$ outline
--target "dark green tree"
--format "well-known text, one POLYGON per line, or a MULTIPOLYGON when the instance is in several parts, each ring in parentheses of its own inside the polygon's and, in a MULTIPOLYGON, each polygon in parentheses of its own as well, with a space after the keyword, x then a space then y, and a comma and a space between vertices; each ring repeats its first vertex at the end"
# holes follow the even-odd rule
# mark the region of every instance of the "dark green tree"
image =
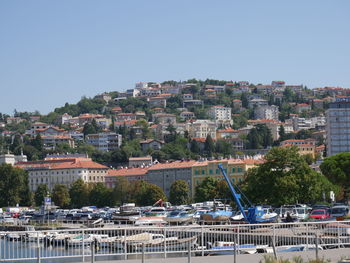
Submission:
POLYGON ((0 193, 1 191, 0 200, 0 207, 20 205, 30 205, 32 198, 30 194, 28 180, 28 176, 27 172, 19 168, 14 167, 9 164, 0 164, 0 193))
POLYGON ((93 186, 90 193, 90 199, 89 197, 90 202, 92 205, 96 205, 98 207, 110 206, 112 201, 113 201, 112 198, 111 190, 104 185, 106 184, 101 183, 97 183, 93 185, 93 186))
POLYGON ((71 201, 69 193, 67 186, 60 184, 56 184, 53 189, 52 192, 52 200, 55 204, 56 205, 62 208, 66 208, 69 207, 71 201))
POLYGON ((74 208, 80 208, 89 204, 89 188, 87 184, 86 185, 82 179, 78 179, 72 184, 69 190, 69 194, 71 201, 71 206, 74 208))
POLYGON ((177 181, 173 182, 170 188, 169 200, 172 204, 179 205, 184 204, 188 204, 190 199, 190 190, 189 186, 186 181, 182 180, 175 180, 177 181))
POLYGON ((45 197, 49 195, 49 190, 46 184, 39 184, 35 192, 34 197, 35 205, 37 206, 41 206, 43 204, 44 200, 45 197))
POLYGON ((116 180, 115 185, 112 191, 113 204, 115 205, 119 205, 119 206, 129 201, 130 199, 130 184, 126 178, 124 177, 117 177, 116 180))
POLYGON ((242 184, 242 188, 248 198, 255 203, 267 203, 272 205, 293 204, 300 202, 303 203, 312 203, 322 200, 322 194, 332 190, 337 191, 336 187, 329 182, 327 178, 311 169, 303 157, 299 155, 297 147, 273 147, 265 157, 265 162, 258 167, 252 168, 246 173, 244 182, 242 184))
POLYGON ((341 153, 325 158, 320 167, 322 174, 326 177, 333 183, 337 185, 341 188, 345 200, 349 200, 350 182, 350 152, 341 153))
POLYGON ((212 177, 206 177, 202 182, 195 187, 195 201, 197 202, 201 202, 211 200, 218 197, 217 189, 218 181, 216 178, 212 177))
POLYGON ((210 134, 208 134, 206 138, 205 145, 204 149, 205 149, 206 154, 211 157, 215 151, 215 145, 213 140, 210 134))

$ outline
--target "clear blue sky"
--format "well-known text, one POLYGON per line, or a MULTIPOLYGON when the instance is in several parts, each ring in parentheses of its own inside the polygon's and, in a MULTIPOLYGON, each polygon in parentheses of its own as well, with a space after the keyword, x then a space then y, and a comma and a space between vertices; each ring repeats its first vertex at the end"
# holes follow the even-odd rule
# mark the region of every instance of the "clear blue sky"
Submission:
POLYGON ((121 91, 133 87, 136 81, 186 80, 193 77, 203 79, 247 80, 254 83, 269 83, 273 80, 284 80, 291 84, 304 84, 311 88, 329 85, 335 86, 350 87, 350 1, 303 0, 283 1, 258 0, 254 1, 160 0, 125 1, 109 0, 98 1, 78 0, 43 1, 12 0, 0 2, 0 112, 13 113, 14 108, 21 112, 38 110, 42 113, 47 113, 67 102, 75 103, 84 95, 90 97, 104 91, 121 91))

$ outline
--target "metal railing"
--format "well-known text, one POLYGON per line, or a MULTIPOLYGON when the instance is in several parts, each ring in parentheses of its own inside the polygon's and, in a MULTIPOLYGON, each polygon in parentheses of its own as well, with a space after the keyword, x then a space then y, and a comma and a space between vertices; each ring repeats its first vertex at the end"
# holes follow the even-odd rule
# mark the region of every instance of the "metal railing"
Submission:
POLYGON ((60 259, 60 263, 66 259, 76 259, 80 261, 123 259, 153 257, 198 256, 229 254, 233 255, 235 251, 241 254, 250 253, 280 253, 291 251, 321 250, 346 247, 350 247, 350 222, 342 221, 328 221, 326 222, 311 222, 289 223, 261 224, 251 225, 247 224, 227 225, 200 225, 178 226, 150 227, 118 226, 103 228, 65 230, 32 231, 0 232, 0 261, 27 261, 48 262, 53 259, 60 259))

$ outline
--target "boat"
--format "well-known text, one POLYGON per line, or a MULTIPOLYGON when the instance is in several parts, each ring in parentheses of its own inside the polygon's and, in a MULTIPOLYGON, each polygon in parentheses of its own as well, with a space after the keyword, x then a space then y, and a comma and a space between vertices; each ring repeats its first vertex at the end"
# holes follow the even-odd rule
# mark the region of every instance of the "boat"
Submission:
MULTIPOLYGON (((280 246, 276 247, 276 251, 277 253, 292 252, 305 251, 312 250, 316 250, 316 245, 314 244, 305 245, 307 244, 302 244, 300 245, 282 246, 280 246)), ((319 245, 317 246, 318 250, 323 250, 323 247, 319 245)))
POLYGON ((5 236, 6 240, 11 241, 19 241, 23 238, 22 237, 19 233, 7 233, 5 236))
POLYGON ((159 216, 148 216, 144 217, 142 217, 136 218, 133 222, 135 223, 133 224, 139 226, 152 225, 157 225, 157 226, 166 224, 167 222, 163 219, 165 219, 165 217, 159 216))
POLYGON ((108 235, 101 235, 91 234, 87 234, 85 235, 81 234, 79 235, 78 235, 68 239, 67 242, 66 242, 69 247, 77 247, 90 246, 93 242, 97 242, 97 243, 101 240, 105 239, 109 237, 108 235))
POLYGON ((137 252, 142 252, 143 246, 146 252, 164 250, 164 246, 169 251, 183 250, 188 248, 189 244, 193 249, 197 244, 197 237, 195 236, 190 237, 186 238, 179 238, 175 236, 171 237, 167 237, 162 234, 157 234, 145 232, 145 233, 136 234, 131 236, 124 237, 120 237, 120 238, 116 240, 120 246, 119 248, 123 250, 125 245, 128 251, 137 252))
POLYGON ((153 216, 160 217, 166 217, 168 212, 167 211, 165 207, 152 207, 152 208, 144 213, 145 216, 150 216, 155 217, 153 216))
POLYGON ((171 224, 187 224, 191 222, 193 222, 193 218, 194 214, 181 210, 175 210, 171 212, 170 212, 167 217, 164 218, 165 221, 171 224))
POLYGON ((237 244, 235 249, 235 243, 233 242, 216 241, 213 245, 209 242, 208 241, 206 249, 208 250, 207 255, 229 255, 233 254, 236 248, 236 252, 242 254, 247 254, 264 253, 268 247, 268 245, 243 244, 237 244))
POLYGON ((227 222, 229 221, 231 216, 232 216, 232 211, 214 210, 215 211, 210 211, 200 216, 200 220, 206 222, 227 222))
POLYGON ((135 205, 135 203, 127 203, 125 204, 119 208, 119 211, 114 214, 113 213, 112 220, 128 223, 140 217, 140 210, 135 205))

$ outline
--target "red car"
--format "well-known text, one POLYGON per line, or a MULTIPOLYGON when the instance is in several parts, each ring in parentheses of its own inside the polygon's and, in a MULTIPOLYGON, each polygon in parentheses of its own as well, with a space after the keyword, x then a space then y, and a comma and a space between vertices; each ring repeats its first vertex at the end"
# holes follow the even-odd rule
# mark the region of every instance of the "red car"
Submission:
POLYGON ((330 218, 330 214, 329 214, 328 210, 324 209, 314 209, 316 210, 312 210, 309 216, 311 218, 317 220, 326 219, 330 218))

